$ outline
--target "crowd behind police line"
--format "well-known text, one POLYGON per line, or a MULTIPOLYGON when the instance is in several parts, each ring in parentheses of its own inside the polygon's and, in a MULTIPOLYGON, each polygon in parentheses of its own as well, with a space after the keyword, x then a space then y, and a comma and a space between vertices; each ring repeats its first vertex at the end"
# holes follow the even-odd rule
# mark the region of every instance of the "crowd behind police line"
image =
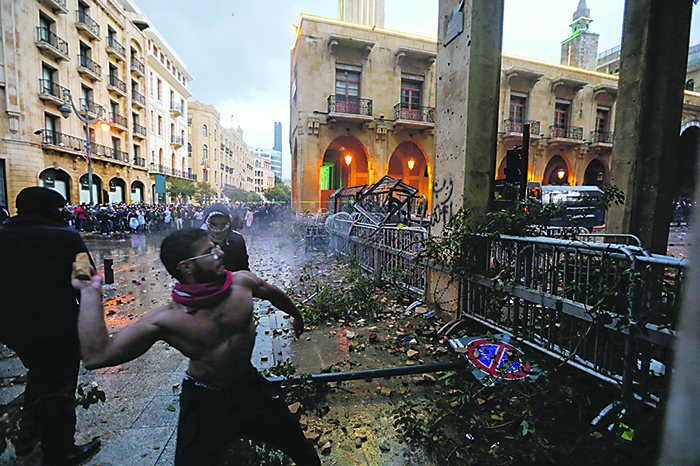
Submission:
MULTIPOLYGON (((91 206, 87 204, 66 205, 64 212, 66 221, 78 230, 85 233, 96 233, 106 236, 117 233, 144 233, 158 231, 164 232, 185 228, 198 228, 202 225, 204 212, 210 204, 199 205, 169 204, 154 205, 146 204, 121 204, 97 205, 91 206)), ((267 230, 272 222, 282 222, 289 218, 290 212, 286 204, 247 203, 249 204, 227 204, 231 215, 232 230, 241 231, 267 230)), ((0 213, 0 224, 4 220, 2 213, 0 213)))

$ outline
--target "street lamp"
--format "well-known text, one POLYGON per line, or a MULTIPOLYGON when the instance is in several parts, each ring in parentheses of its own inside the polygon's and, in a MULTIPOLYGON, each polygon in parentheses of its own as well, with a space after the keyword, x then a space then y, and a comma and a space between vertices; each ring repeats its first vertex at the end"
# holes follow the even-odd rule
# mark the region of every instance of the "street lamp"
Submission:
POLYGON ((415 165, 415 160, 413 159, 409 159, 407 163, 409 170, 409 171, 413 169, 415 165))
POLYGON ((557 176, 559 180, 563 180, 564 177, 566 173, 564 169, 562 168, 560 168, 557 172, 557 176))
POLYGON ((352 161, 352 155, 349 154, 349 153, 344 156, 344 159, 347 166, 351 166, 350 165, 352 161))
MULTIPOLYGON (((91 119, 88 115, 88 106, 87 99, 85 99, 84 108, 84 116, 80 114, 73 101, 72 96, 69 91, 64 91, 63 98, 63 103, 58 109, 64 118, 67 119, 73 111, 84 124, 85 122, 85 144, 86 154, 84 157, 88 165, 88 185, 90 205, 94 204, 93 193, 92 163, 90 149, 89 125, 96 123, 102 120, 102 116, 104 112, 104 108, 100 106, 96 117, 91 119), (70 103, 70 107, 67 105, 66 98, 70 103)), ((110 128, 108 124, 104 122, 101 125, 103 129, 110 128)))

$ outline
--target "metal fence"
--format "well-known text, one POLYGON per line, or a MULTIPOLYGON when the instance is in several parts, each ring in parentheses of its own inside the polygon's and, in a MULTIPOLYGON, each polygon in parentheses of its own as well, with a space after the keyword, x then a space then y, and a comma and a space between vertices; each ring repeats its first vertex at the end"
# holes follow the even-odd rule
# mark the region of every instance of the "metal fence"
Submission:
MULTIPOLYGON (((683 259, 649 254, 636 244, 612 244, 617 240, 634 243, 634 238, 587 234, 582 240, 566 240, 549 237, 524 237, 502 236, 497 239, 485 238, 480 253, 481 272, 473 274, 461 282, 458 321, 475 320, 498 331, 513 334, 525 344, 611 383, 619 385, 623 396, 655 404, 665 393, 675 337, 676 316, 683 280, 688 263, 683 259)), ((428 234, 424 228, 417 227, 377 226, 361 223, 359 214, 342 212, 328 217, 326 223, 331 251, 356 257, 360 265, 377 279, 385 279, 400 283, 419 298, 425 298, 427 289, 427 262, 419 259, 428 234)))

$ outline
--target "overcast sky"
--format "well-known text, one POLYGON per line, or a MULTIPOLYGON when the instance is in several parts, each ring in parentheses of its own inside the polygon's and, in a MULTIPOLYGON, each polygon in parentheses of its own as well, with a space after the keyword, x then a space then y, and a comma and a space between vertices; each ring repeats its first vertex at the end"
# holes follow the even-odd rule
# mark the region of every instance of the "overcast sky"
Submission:
MULTIPOLYGON (((281 121, 283 129, 283 178, 290 178, 289 133, 289 86, 290 50, 296 36, 291 24, 297 24, 302 13, 337 19, 339 0, 201 0, 134 0, 184 62, 194 79, 188 86, 194 100, 214 105, 221 113, 222 124, 227 127, 241 126, 246 144, 259 147, 273 147, 274 121, 281 121)), ((569 24, 580 0, 505 0, 503 52, 558 63, 561 41, 570 36, 569 24)), ((437 37, 438 0, 386 0, 385 28, 432 37, 437 37)), ((621 43, 624 0, 586 0, 593 20, 591 31, 599 34, 599 53, 621 43)), ((694 6, 691 45, 700 43, 700 6, 694 6)))

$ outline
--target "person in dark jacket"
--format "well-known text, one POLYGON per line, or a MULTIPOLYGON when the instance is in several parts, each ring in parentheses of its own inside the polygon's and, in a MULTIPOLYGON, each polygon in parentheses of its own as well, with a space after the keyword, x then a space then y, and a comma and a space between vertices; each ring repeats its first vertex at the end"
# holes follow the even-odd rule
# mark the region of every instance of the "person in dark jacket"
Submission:
POLYGON ((58 192, 42 187, 30 187, 22 190, 16 198, 17 215, 7 220, 0 229, 0 340, 15 351, 28 371, 19 437, 14 442, 16 456, 29 455, 40 440, 45 466, 62 466, 78 464, 99 450, 100 442, 97 438, 85 445, 75 445, 75 393, 80 362, 80 350, 77 326, 79 293, 71 286, 72 265, 78 252, 87 252, 87 247, 77 230, 67 225, 63 215, 64 199, 58 192))
POLYGON ((224 204, 216 203, 207 208, 204 214, 201 229, 207 230, 210 238, 213 242, 221 247, 224 254, 224 266, 226 270, 233 272, 242 270, 249 271, 249 259, 244 237, 237 231, 232 228, 232 220, 228 209, 224 204))

